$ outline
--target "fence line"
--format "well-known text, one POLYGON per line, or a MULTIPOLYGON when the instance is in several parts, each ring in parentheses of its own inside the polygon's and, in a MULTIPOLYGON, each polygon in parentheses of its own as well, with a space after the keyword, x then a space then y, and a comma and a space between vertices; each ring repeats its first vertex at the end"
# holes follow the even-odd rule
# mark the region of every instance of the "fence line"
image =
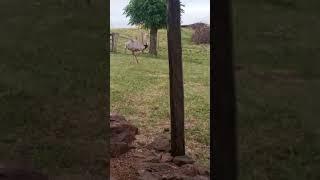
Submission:
MULTIPOLYGON (((117 52, 117 47, 118 39, 121 38, 127 39, 130 40, 134 40, 134 39, 138 40, 137 36, 134 38, 127 37, 119 34, 120 33, 111 33, 109 34, 110 42, 110 52, 117 52)), ((145 36, 144 32, 141 32, 141 37, 140 41, 143 43, 148 40, 145 36)), ((159 36, 158 34, 157 43, 158 49, 159 47, 159 36)))

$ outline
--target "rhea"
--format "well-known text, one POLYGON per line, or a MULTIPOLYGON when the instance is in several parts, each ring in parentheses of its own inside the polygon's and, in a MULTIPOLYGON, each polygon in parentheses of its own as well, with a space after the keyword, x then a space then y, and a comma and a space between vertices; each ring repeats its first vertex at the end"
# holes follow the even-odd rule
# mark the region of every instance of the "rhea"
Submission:
POLYGON ((143 44, 140 42, 139 41, 130 39, 130 40, 125 43, 125 52, 127 49, 131 51, 133 56, 135 59, 137 63, 139 63, 136 55, 138 54, 136 53, 144 52, 144 50, 148 48, 148 44, 143 44))

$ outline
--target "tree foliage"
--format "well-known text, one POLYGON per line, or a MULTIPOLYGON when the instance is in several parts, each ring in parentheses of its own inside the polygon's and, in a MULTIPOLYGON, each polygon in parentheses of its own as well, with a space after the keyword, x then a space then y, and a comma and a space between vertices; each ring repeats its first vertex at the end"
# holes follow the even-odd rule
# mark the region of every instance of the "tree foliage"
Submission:
MULTIPOLYGON (((130 0, 128 5, 124 8, 124 13, 128 18, 129 16, 129 24, 132 25, 136 25, 141 26, 148 29, 154 28, 157 29, 165 28, 166 27, 167 15, 166 10, 167 12, 166 0, 130 0)), ((182 8, 181 7, 181 13, 183 13, 184 12, 182 8)), ((182 7, 185 5, 181 4, 182 7)))
POLYGON ((129 24, 132 25, 141 25, 145 28, 151 29, 152 28, 158 29, 166 27, 166 16, 167 18, 166 9, 166 0, 130 0, 128 5, 124 8, 124 13, 128 18, 129 16, 129 24))

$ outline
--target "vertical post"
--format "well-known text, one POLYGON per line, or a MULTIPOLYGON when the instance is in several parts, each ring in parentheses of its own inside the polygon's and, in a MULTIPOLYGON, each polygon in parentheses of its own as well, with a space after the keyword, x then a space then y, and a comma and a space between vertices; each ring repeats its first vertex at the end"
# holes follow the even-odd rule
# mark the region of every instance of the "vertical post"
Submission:
POLYGON ((159 39, 160 34, 158 32, 157 37, 157 47, 159 50, 159 45, 160 37, 159 39))
POLYGON ((210 146, 213 150, 214 158, 211 158, 211 165, 214 166, 213 179, 224 179, 233 180, 237 179, 237 158, 236 143, 237 145, 236 136, 236 115, 235 92, 232 50, 232 33, 231 4, 231 0, 214 0, 213 10, 214 14, 213 19, 213 28, 214 26, 213 35, 213 48, 211 69, 213 84, 213 94, 211 95, 212 101, 210 115, 211 117, 213 115, 211 134, 212 142, 210 146))
POLYGON ((141 31, 141 43, 144 44, 144 33, 145 32, 141 31))
POLYGON ((110 38, 110 34, 106 32, 105 34, 106 36, 106 51, 110 51, 109 43, 110 43, 110 38), (108 41, 109 41, 109 42, 108 42, 108 41))
POLYGON ((114 33, 111 33, 111 50, 113 53, 114 49, 114 33))
POLYGON ((117 46, 118 36, 119 34, 118 33, 114 33, 113 40, 114 38, 113 51, 116 52, 117 52, 117 46))
POLYGON ((181 38, 180 15, 180 0, 167 0, 167 11, 168 15, 167 20, 168 53, 169 63, 170 89, 170 98, 171 120, 171 155, 176 156, 185 155, 185 150, 184 127, 184 102, 183 79, 182 55, 181 42, 181 38))

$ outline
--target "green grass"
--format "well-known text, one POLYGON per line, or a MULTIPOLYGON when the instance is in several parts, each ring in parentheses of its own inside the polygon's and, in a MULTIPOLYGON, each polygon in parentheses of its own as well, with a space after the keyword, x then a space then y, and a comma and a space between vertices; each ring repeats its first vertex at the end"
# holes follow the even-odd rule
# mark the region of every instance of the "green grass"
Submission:
POLYGON ((0 57, 1 61, 0 70, 0 150, 0 161, 12 160, 17 162, 27 160, 36 168, 52 177, 59 176, 66 176, 74 174, 84 175, 88 173, 96 175, 105 175, 106 166, 103 159, 107 158, 106 153, 106 143, 107 127, 102 115, 101 97, 103 97, 102 87, 105 79, 105 41, 102 37, 105 27, 105 7, 101 3, 89 8, 83 5, 66 3, 63 7, 60 1, 52 0, 29 1, 3 0, 0 4, 0 18, 2 25, 0 31, 0 57))
MULTIPOLYGON (((152 57, 147 54, 137 56, 141 63, 136 64, 130 52, 124 53, 124 43, 126 39, 120 37, 118 45, 118 53, 111 53, 111 85, 111 111, 121 113, 131 120, 134 124, 138 126, 142 133, 146 135, 157 133, 165 127, 169 127, 170 121, 169 112, 169 85, 166 34, 166 30, 160 30, 158 37, 160 40, 159 44, 158 57, 152 57)), ((191 42, 191 38, 192 31, 188 29, 182 29, 183 56, 184 75, 185 85, 185 113, 187 145, 187 152, 189 153, 202 163, 208 166, 209 150, 209 55, 210 49, 209 45, 196 45, 191 42)), ((119 32, 120 36, 131 37, 139 36, 139 30, 135 29, 115 29, 111 32, 119 32)))

